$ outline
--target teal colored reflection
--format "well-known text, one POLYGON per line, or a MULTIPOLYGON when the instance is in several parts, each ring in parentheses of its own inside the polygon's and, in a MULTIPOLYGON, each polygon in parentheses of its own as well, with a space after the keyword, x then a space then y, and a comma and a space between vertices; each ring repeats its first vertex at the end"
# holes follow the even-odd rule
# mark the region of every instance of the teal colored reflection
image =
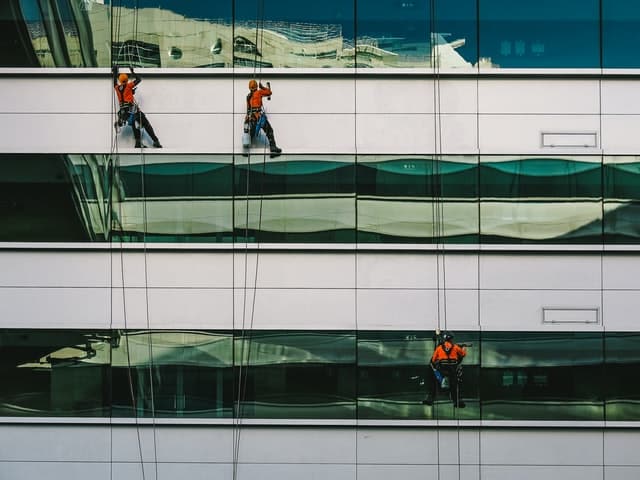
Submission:
POLYGON ((467 405, 465 409, 454 409, 447 392, 436 388, 433 384, 434 380, 429 364, 435 346, 433 331, 360 331, 358 335, 358 419, 475 419, 479 418, 478 383, 479 346, 477 332, 457 332, 455 342, 473 344, 468 349, 468 355, 463 364, 463 374, 460 386, 461 397, 467 405), (432 406, 422 404, 428 391, 436 391, 435 400, 432 406))
POLYGON ((604 68, 640 68, 640 60, 637 54, 640 48, 640 39, 638 35, 638 26, 640 22, 640 4, 635 0, 602 0, 602 55, 604 68))
POLYGON ((603 338, 601 332, 591 333, 565 332, 561 333, 505 332, 482 333, 481 373, 482 416, 483 420, 501 420, 516 419, 527 420, 583 420, 604 421, 604 361, 603 338))
POLYGON ((236 411, 238 418, 325 418, 346 419, 355 417, 355 336, 354 332, 248 331, 238 333, 235 340, 235 367, 238 396, 239 400, 236 411))
POLYGON ((611 421, 640 421, 640 386, 636 380, 640 365, 640 333, 627 332, 625 333, 608 333, 605 338, 605 348, 606 370, 605 382, 606 394, 606 420, 611 421))
POLYGON ((483 0, 478 2, 480 39, 479 54, 482 66, 494 68, 600 68, 600 0, 540 0, 533 2, 506 0, 483 0))
POLYGON ((169 331, 119 331, 113 343, 112 354, 113 416, 223 418, 232 416, 233 382, 232 359, 232 334, 227 332, 169 331))

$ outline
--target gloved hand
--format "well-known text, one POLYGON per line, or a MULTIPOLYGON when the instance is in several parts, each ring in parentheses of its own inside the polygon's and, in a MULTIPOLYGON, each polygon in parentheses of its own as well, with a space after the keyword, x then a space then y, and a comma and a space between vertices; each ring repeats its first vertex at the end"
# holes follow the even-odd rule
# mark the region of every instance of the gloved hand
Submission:
POLYGON ((260 82, 259 84, 259 88, 262 89, 264 88, 263 84, 260 82))
POLYGON ((136 75, 135 74, 133 67, 129 67, 130 72, 132 75, 136 75))

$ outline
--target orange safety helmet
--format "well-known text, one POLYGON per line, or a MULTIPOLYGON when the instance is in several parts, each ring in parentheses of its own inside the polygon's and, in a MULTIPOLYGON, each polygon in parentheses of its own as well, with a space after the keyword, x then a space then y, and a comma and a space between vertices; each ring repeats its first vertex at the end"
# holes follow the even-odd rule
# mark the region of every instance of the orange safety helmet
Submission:
POLYGON ((126 73, 122 73, 118 76, 118 80, 120 83, 124 83, 128 82, 128 78, 129 78, 127 74, 126 73))
POLYGON ((257 89, 258 88, 258 84, 256 80, 253 79, 249 81, 249 89, 252 90, 252 91, 257 89))

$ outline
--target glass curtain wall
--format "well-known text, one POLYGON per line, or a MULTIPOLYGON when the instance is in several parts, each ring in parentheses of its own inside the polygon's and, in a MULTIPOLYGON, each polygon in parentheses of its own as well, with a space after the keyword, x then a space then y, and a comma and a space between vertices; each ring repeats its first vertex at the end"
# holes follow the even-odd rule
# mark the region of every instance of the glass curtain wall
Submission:
POLYGON ((120 331, 0 329, 0 413, 4 416, 144 417, 189 418, 337 419, 408 420, 463 419, 559 421, 640 421, 640 391, 634 378, 640 364, 640 335, 636 332, 504 332, 456 331, 455 342, 467 345, 467 355, 462 364, 459 397, 466 405, 455 409, 450 390, 436 386, 429 361, 435 346, 433 331, 120 331), (422 402, 430 392, 434 403, 422 402))
POLYGON ((249 67, 254 68, 421 68, 430 67, 464 69, 489 68, 638 68, 640 61, 635 53, 640 45, 636 32, 640 13, 640 6, 633 0, 541 0, 534 2, 503 0, 462 0, 455 2, 440 0, 330 0, 314 3, 283 0, 222 0, 213 2, 168 0, 6 0, 0 10, 6 44, 16 46, 1 53, 0 66, 67 67, 109 67, 112 63, 142 67, 183 68, 249 67))

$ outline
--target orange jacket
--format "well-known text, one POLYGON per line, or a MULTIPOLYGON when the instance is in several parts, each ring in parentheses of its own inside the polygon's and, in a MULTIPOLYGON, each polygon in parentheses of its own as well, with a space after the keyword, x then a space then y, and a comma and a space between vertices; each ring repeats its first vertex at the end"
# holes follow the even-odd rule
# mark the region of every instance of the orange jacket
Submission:
POLYGON ((260 109, 263 104, 262 98, 267 97, 272 95, 272 91, 268 88, 262 87, 250 93, 247 99, 247 103, 248 109, 260 109))
POLYGON ((140 79, 137 78, 133 81, 129 81, 125 84, 116 84, 114 87, 120 105, 125 104, 135 104, 134 92, 134 88, 140 83, 140 79))
POLYGON ((446 341, 442 344, 437 346, 432 356, 431 361, 434 365, 444 360, 448 360, 456 362, 460 362, 466 355, 466 350, 458 345, 453 343, 449 341, 446 341))

